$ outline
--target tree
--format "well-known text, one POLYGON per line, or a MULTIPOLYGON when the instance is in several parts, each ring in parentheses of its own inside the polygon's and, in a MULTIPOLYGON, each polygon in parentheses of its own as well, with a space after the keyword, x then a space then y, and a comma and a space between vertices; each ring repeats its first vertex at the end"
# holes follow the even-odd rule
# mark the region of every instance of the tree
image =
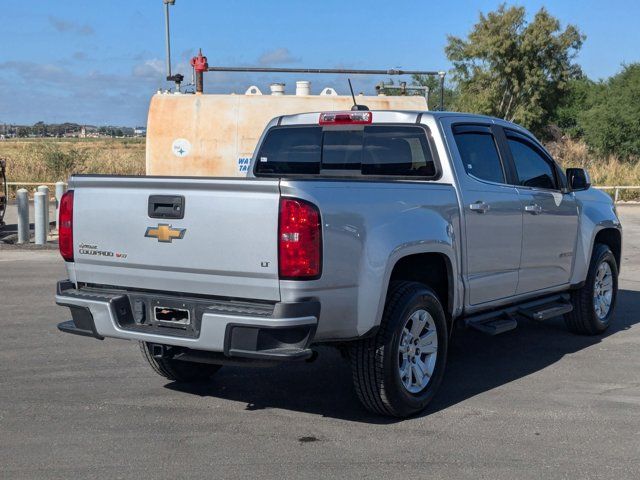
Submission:
POLYGON ((602 84, 598 93, 594 98, 591 108, 578 114, 578 126, 584 133, 584 138, 588 145, 601 154, 615 154, 626 160, 635 157, 640 157, 640 96, 640 62, 624 67, 620 73, 612 77, 602 84))
POLYGON ((39 121, 33 125, 32 130, 33 133, 42 137, 46 136, 47 132, 47 126, 43 121, 39 121))
POLYGON ((580 77, 569 81, 564 94, 558 103, 549 121, 556 126, 562 133, 574 138, 581 138, 584 134, 584 128, 580 121, 581 114, 593 107, 603 93, 604 85, 593 81, 585 77, 580 77))
POLYGON ((540 134, 559 100, 566 91, 569 80, 580 76, 580 67, 572 62, 585 39, 574 25, 570 25, 561 30, 559 21, 543 8, 537 12, 531 22, 527 22, 525 7, 507 7, 503 4, 494 12, 480 15, 480 19, 466 39, 450 36, 445 51, 453 66, 453 77, 458 86, 460 94, 456 102, 458 109, 495 116, 519 123, 540 134))

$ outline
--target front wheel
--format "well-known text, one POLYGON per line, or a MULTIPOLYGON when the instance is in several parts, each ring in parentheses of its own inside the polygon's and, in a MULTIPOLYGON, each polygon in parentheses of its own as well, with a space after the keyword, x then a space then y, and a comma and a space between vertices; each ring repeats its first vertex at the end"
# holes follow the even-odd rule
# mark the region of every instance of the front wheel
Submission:
POLYGON ((585 284, 580 289, 574 290, 571 294, 571 299, 573 306, 573 311, 565 315, 565 321, 570 331, 581 334, 594 335, 604 332, 610 325, 614 312, 618 289, 618 272, 616 259, 610 249, 605 244, 595 244, 585 284))
POLYGON ((368 410, 378 414, 400 417, 407 417, 424 409, 433 398, 442 380, 446 361, 448 336, 445 315, 439 300, 433 290, 418 282, 400 282, 391 286, 380 328, 374 337, 356 342, 352 347, 350 355, 354 384, 359 399, 368 410))

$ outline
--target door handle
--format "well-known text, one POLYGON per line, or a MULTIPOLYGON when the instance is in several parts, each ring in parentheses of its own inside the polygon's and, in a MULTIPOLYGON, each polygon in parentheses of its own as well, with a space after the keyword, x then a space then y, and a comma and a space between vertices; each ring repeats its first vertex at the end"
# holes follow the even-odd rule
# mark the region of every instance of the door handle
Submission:
POLYGON ((478 201, 469 205, 470 210, 475 211, 479 213, 483 213, 487 212, 490 208, 490 205, 486 203, 483 201, 478 201))
POLYGON ((173 196, 169 195, 150 195, 148 202, 148 215, 150 218, 169 219, 184 219, 184 212, 185 200, 184 196, 178 195, 173 196))
POLYGON ((532 204, 530 205, 526 205, 524 209, 525 209, 525 211, 535 215, 542 213, 542 207, 536 204, 532 204))

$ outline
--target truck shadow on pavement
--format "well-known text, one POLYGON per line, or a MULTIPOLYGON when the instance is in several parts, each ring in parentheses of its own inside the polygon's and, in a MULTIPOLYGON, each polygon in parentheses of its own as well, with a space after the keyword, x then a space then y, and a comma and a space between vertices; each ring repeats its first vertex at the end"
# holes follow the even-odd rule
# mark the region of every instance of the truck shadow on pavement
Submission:
MULTIPOLYGON (((640 292, 620 289, 615 322, 604 335, 595 337, 575 335, 567 331, 561 317, 541 324, 521 319, 516 330, 492 338, 473 330, 457 330, 450 344, 447 369, 443 383, 433 402, 420 416, 427 416, 482 393, 527 376, 554 364, 565 356, 597 344, 607 337, 628 329, 640 321, 640 317, 634 314, 640 304, 640 292)), ((172 390, 203 396, 210 396, 246 403, 246 410, 279 409, 303 412, 351 421, 378 424, 389 424, 403 420, 377 416, 369 413, 360 405, 352 385, 349 364, 334 348, 320 348, 318 359, 313 363, 296 363, 266 368, 223 367, 210 384, 202 385, 170 383, 166 387, 172 390)))

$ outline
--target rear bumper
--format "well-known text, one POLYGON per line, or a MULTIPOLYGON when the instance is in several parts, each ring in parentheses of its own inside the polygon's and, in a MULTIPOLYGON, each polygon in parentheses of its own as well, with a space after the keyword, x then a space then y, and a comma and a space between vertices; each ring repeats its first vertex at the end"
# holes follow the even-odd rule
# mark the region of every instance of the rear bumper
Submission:
MULTIPOLYGON (((320 304, 316 301, 309 301, 293 303, 277 303, 266 309, 237 308, 233 302, 223 302, 216 300, 214 306, 200 305, 198 330, 192 337, 176 330, 144 327, 134 323, 130 296, 126 292, 77 290, 70 281, 58 282, 56 304, 71 308, 72 319, 57 326, 62 332, 102 339, 107 337, 148 342, 154 344, 184 347, 193 350, 222 353, 226 356, 268 360, 296 360, 308 358, 312 353, 308 347, 313 339, 319 318, 320 304)), ((189 301, 175 296, 171 298, 189 301)))

